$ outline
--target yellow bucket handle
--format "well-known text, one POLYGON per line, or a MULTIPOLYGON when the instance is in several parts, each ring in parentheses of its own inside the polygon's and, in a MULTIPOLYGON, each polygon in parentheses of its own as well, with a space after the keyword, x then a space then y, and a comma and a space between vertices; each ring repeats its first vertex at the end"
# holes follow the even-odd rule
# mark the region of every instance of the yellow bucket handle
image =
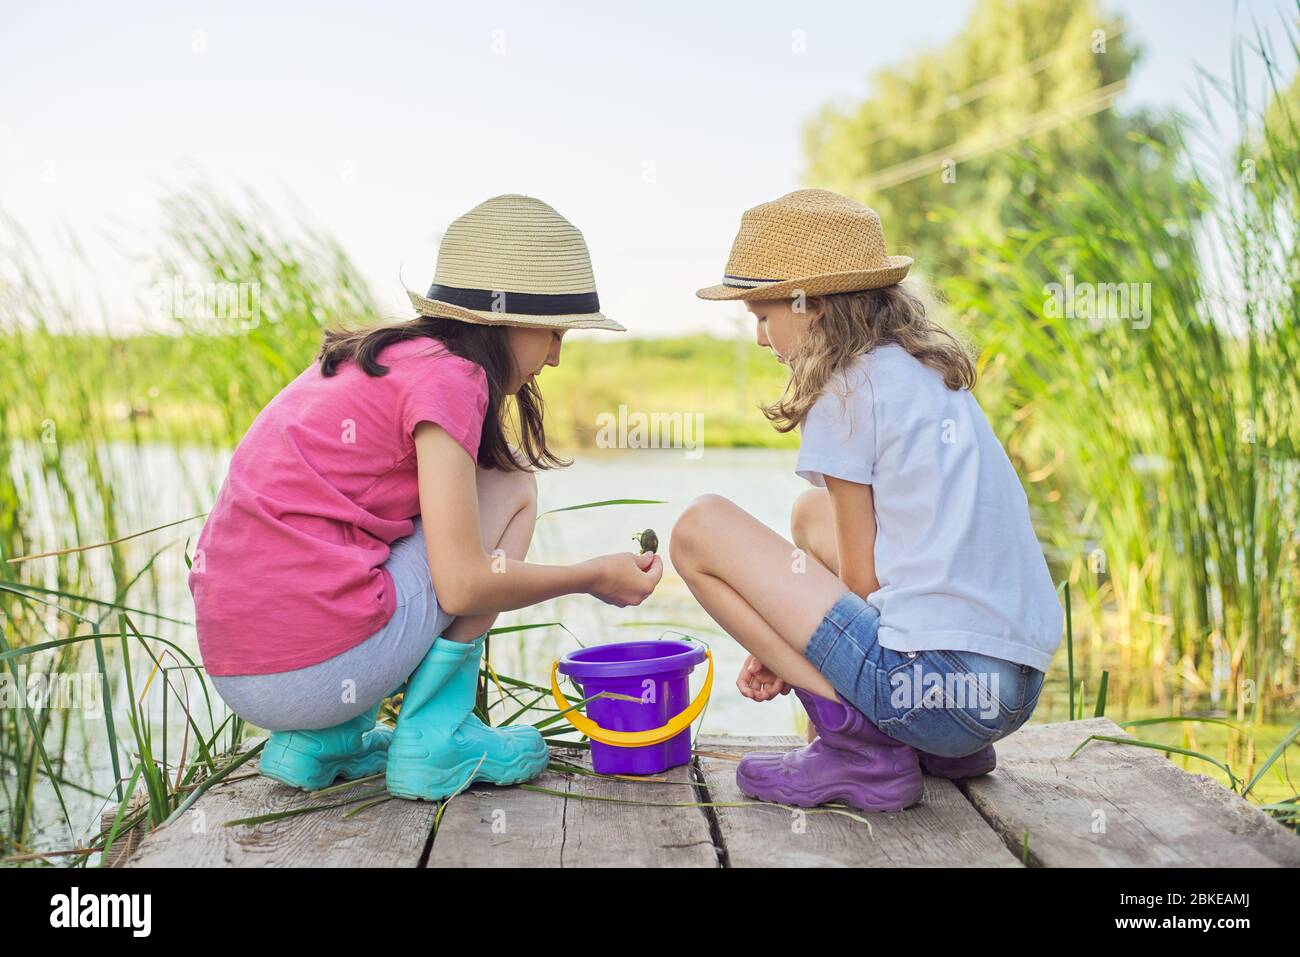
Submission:
POLYGON ((610 745, 630 747, 651 745, 667 741, 690 726, 702 711, 710 696, 714 674, 713 659, 710 651, 705 648, 708 668, 703 687, 693 702, 685 709, 660 728, 637 731, 617 731, 605 729, 580 712, 567 710, 572 707, 560 688, 558 680, 559 659, 555 660, 552 667, 551 680, 553 696, 561 711, 568 711, 564 716, 573 726, 593 740, 610 745))

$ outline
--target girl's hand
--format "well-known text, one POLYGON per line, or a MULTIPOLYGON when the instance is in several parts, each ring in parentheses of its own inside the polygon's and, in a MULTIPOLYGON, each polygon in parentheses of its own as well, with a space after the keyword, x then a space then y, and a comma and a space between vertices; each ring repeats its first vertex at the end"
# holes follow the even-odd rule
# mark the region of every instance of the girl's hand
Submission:
POLYGON ((602 556, 591 560, 587 563, 593 574, 591 586, 588 593, 606 603, 618 607, 641 604, 654 590, 663 575, 662 559, 656 554, 646 553, 638 555, 627 552, 602 556))
POLYGON ((768 701, 779 695, 786 694, 791 690, 789 685, 752 655, 748 655, 743 664, 736 682, 738 689, 744 697, 757 701, 768 701))

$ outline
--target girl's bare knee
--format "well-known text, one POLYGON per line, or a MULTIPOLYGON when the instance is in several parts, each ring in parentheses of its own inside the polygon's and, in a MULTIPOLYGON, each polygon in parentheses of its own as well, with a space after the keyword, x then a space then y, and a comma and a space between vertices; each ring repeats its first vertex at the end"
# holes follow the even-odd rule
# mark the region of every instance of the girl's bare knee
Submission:
POLYGON ((723 511, 729 508, 735 508, 734 503, 722 496, 710 493, 699 496, 686 506, 673 525, 669 543, 669 555, 674 566, 681 572, 698 558, 705 544, 711 537, 711 531, 723 511))
POLYGON ((538 499, 538 488, 536 474, 533 470, 511 473, 512 488, 524 507, 535 507, 538 499))
POLYGON ((481 503, 486 497, 494 501, 508 502, 516 506, 516 510, 536 505, 538 495, 536 473, 531 471, 505 471, 480 467, 477 470, 476 480, 481 503))
POLYGON ((810 551, 815 537, 815 529, 829 518, 829 494, 825 488, 811 488, 800 494, 795 500, 791 513, 791 534, 794 544, 805 551, 810 551))

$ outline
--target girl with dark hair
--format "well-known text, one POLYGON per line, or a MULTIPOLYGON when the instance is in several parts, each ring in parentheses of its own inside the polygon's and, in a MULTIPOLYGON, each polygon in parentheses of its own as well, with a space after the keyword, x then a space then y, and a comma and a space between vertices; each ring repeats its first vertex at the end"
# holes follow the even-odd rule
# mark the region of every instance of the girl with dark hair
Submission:
POLYGON ((533 726, 488 727, 473 712, 484 639, 498 613, 579 592, 617 606, 641 604, 663 575, 656 555, 613 554, 562 567, 524 562, 537 512, 534 470, 566 465, 547 445, 537 374, 558 363, 565 329, 624 329, 600 313, 586 244, 578 230, 540 200, 508 194, 484 202, 451 225, 441 244, 435 281, 427 296, 410 295, 419 317, 403 323, 326 335, 319 357, 261 411, 234 453, 227 477, 199 538, 189 579, 205 668, 231 711, 271 733, 260 757, 261 773, 304 790, 385 771, 390 794, 409 799, 441 800, 476 780, 509 785, 533 778, 549 763, 546 743, 533 726), (382 700, 400 690, 404 694, 395 730, 375 722, 382 700))

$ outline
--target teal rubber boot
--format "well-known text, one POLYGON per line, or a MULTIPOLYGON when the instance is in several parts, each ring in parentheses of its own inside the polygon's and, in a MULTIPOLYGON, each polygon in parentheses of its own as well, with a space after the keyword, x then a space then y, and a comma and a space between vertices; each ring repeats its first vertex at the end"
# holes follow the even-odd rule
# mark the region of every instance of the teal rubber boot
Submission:
MULTIPOLYGON (((462 666, 470 675, 477 694, 477 682, 480 674, 482 649, 485 645, 486 633, 475 638, 471 644, 476 648, 475 652, 466 656, 465 662, 462 666)), ((502 733, 518 735, 530 738, 536 733, 536 729, 529 725, 507 725, 498 727, 494 730, 502 733)), ((487 727, 486 723, 475 713, 471 702, 471 710, 465 721, 487 727)))
POLYGON ((350 779, 369 776, 385 770, 388 750, 393 734, 392 729, 375 722, 381 702, 363 714, 333 727, 319 730, 297 730, 271 733, 259 759, 260 773, 291 786, 305 790, 316 790, 329 786, 339 777, 350 779))
POLYGON ((396 797, 415 800, 439 800, 449 797, 475 781, 504 785, 520 783, 538 775, 549 764, 549 752, 541 733, 530 726, 492 729, 472 714, 484 636, 467 643, 449 641, 440 635, 408 681, 388 757, 386 778, 389 793, 396 797))

